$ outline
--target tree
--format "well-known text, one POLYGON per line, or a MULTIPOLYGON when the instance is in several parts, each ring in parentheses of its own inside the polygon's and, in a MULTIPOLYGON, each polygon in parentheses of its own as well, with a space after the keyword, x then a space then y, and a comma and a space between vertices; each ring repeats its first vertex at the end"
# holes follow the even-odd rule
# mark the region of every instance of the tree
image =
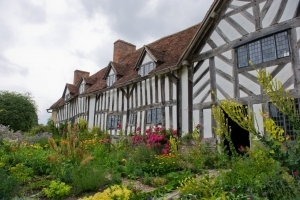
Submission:
POLYGON ((15 130, 28 131, 34 126, 38 124, 37 111, 37 106, 30 93, 24 93, 24 94, 13 92, 4 91, 0 91, 0 111, 1 109, 0 118, 0 124, 7 126, 9 125, 11 129, 15 130))

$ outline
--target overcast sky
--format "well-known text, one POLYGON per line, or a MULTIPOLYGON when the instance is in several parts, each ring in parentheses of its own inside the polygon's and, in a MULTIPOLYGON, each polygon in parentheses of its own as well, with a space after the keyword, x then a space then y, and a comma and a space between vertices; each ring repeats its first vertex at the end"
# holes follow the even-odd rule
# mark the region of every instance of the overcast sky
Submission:
POLYGON ((52 115, 45 111, 61 97, 66 83, 72 83, 74 69, 88 71, 92 74, 107 66, 113 55, 113 44, 116 40, 121 39, 136 45, 137 48, 163 37, 187 28, 200 22, 211 5, 212 0, 0 0, 0 90, 5 90, 23 93, 30 92, 33 96, 38 106, 39 123, 45 124, 52 115))

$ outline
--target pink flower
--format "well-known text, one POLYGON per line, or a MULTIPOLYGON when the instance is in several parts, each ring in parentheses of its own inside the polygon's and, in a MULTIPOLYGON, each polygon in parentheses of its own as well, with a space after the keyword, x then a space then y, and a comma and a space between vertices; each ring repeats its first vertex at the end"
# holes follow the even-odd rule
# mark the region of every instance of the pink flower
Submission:
POLYGON ((142 129, 139 127, 137 127, 136 130, 138 132, 142 129))
POLYGON ((158 127, 154 127, 154 131, 157 132, 161 129, 158 127))
POLYGON ((172 133, 173 135, 177 135, 177 130, 173 130, 172 133))
POLYGON ((298 176, 299 172, 298 174, 298 171, 293 171, 293 175, 296 176, 298 176))
POLYGON ((199 125, 198 123, 196 126, 196 129, 200 129, 201 127, 200 123, 199 125))
POLYGON ((148 134, 150 133, 150 129, 148 127, 148 130, 147 128, 145 132, 148 134))
POLYGON ((122 125, 120 124, 118 124, 117 127, 117 129, 121 130, 122 129, 122 125))
POLYGON ((166 149, 162 149, 162 154, 167 154, 168 152, 168 150, 166 149))

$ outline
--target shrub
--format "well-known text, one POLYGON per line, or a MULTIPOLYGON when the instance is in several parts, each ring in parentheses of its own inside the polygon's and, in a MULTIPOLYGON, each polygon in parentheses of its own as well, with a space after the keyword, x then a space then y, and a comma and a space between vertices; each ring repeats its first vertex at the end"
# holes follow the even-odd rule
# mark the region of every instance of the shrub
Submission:
POLYGON ((129 200, 131 195, 132 191, 126 188, 125 186, 121 185, 114 185, 106 189, 102 192, 97 193, 93 196, 82 198, 78 200, 81 200, 118 200, 129 200))
POLYGON ((51 181, 50 184, 49 188, 44 188, 43 191, 48 198, 59 199, 61 199, 69 195, 71 190, 71 187, 67 185, 63 182, 57 181, 51 181))
POLYGON ((73 189, 73 193, 75 194, 79 194, 83 192, 94 191, 105 186, 105 185, 109 183, 109 181, 106 177, 106 171, 100 167, 91 163, 89 163, 89 164, 75 168, 72 172, 71 177, 71 184, 73 189))
POLYGON ((0 192, 0 199, 10 199, 17 194, 20 188, 19 185, 18 181, 12 176, 9 175, 5 169, 1 168, 0 169, 0 192))

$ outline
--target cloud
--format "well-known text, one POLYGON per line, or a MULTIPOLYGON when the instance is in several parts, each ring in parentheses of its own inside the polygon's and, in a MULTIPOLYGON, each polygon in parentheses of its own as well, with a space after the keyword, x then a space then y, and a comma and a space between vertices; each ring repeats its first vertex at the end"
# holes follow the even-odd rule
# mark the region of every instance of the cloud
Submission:
POLYGON ((124 1, 98 0, 79 0, 75 1, 65 0, 8 0, 0 0, 0 71, 1 89, 23 93, 30 92, 38 104, 40 123, 45 123, 50 116, 45 110, 61 97, 65 84, 73 82, 73 72, 77 69, 89 71, 92 75, 107 65, 113 59, 113 44, 116 40, 121 39, 134 44, 139 48, 162 37, 172 34, 200 22, 207 11, 212 1, 187 0, 183 1, 179 0, 166 1, 156 0, 128 0, 124 1))

